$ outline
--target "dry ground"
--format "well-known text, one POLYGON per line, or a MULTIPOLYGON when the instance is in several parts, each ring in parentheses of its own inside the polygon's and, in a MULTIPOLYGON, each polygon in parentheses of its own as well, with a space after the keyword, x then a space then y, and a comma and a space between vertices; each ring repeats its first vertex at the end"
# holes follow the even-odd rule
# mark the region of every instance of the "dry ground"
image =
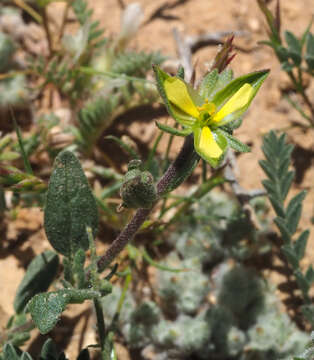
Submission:
MULTIPOLYGON (((167 18, 155 18, 144 26, 130 46, 138 49, 149 50, 160 50, 174 59, 176 55, 176 47, 171 30, 176 27, 182 34, 191 35, 229 30, 236 31, 245 31, 248 35, 235 39, 235 44, 244 50, 238 53, 232 64, 236 76, 259 69, 270 68, 271 73, 250 109, 241 128, 236 131, 237 138, 252 146, 252 152, 238 157, 238 182, 246 189, 261 188, 261 180, 265 177, 257 163, 262 157, 260 146, 262 135, 269 130, 288 127, 292 120, 301 120, 299 114, 282 99, 281 92, 290 87, 289 82, 269 49, 256 43, 266 37, 264 20, 254 0, 226 0, 222 1, 200 0, 191 0, 166 11, 167 18)), ((16 288, 24 273, 23 265, 28 258, 50 247, 42 229, 42 213, 37 210, 19 211, 18 218, 9 224, 8 239, 8 248, 0 257, 0 281, 2 288, 0 313, 2 326, 13 311, 12 304, 16 288), (19 240, 20 244, 15 244, 19 233, 19 240), (13 252, 14 256, 7 256, 13 252)), ((314 227, 310 220, 314 214, 314 189, 313 185, 314 171, 314 131, 303 132, 296 128, 288 130, 289 140, 297 146, 294 155, 297 177, 294 186, 294 192, 304 189, 308 189, 308 195, 305 201, 301 228, 310 228, 312 233, 307 250, 306 263, 314 262, 314 227)), ((282 28, 290 30, 300 36, 314 14, 314 0, 282 0, 282 28)), ((118 33, 121 11, 117 0, 89 0, 90 4, 95 10, 94 17, 100 20, 108 35, 118 33)), ((84 310, 80 308, 65 314, 71 314, 71 318, 65 324, 79 324, 75 331, 73 341, 68 351, 69 357, 74 359, 78 346, 93 343, 93 329, 89 325, 84 340, 80 339, 80 329, 85 328, 89 313, 88 309, 80 319, 78 315, 84 310)), ((196 53, 193 60, 197 61, 198 74, 204 72, 208 63, 212 60, 216 52, 216 47, 206 47, 196 53)), ((177 1, 153 0, 139 0, 144 9, 146 21, 163 3, 173 4, 177 1)), ((314 79, 308 81, 308 94, 314 103, 314 79)), ((134 132, 142 131, 143 124, 132 125, 134 132)), ((63 338, 62 329, 66 330, 66 325, 61 327, 59 337, 63 338)), ((162 153, 164 145, 162 142, 158 150, 162 153)), ((51 11, 59 12, 62 8, 58 7, 51 11)), ((274 1, 270 1, 270 6, 274 6, 274 1)), ((125 5, 132 2, 124 0, 125 5)), ((124 355, 120 359, 127 359, 124 355)))

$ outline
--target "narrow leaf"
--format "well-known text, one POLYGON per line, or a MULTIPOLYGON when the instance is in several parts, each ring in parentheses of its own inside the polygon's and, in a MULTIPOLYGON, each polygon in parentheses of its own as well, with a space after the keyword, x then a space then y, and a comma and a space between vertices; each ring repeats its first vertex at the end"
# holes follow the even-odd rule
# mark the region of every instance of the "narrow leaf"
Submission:
POLYGON ((282 201, 284 201, 288 193, 295 175, 294 171, 289 171, 286 176, 282 178, 280 183, 281 191, 281 195, 282 201))
POLYGON ((286 257, 288 261, 293 268, 294 269, 298 269, 299 267, 299 262, 297 257, 295 253, 293 248, 288 244, 286 244, 281 247, 282 251, 286 257))
POLYGON ((130 146, 124 141, 121 139, 117 137, 112 135, 109 135, 105 137, 105 139, 112 140, 118 144, 124 151, 134 159, 139 159, 140 157, 138 153, 130 146))
POLYGON ((293 213, 294 212, 296 207, 300 205, 302 205, 302 201, 303 201, 305 197, 307 192, 304 190, 300 192, 291 199, 286 209, 286 213, 288 218, 292 212, 293 213))
POLYGON ((291 235, 289 229, 286 224, 284 219, 280 217, 276 217, 274 220, 275 223, 280 231, 283 240, 286 244, 290 244, 291 240, 291 235))
POLYGON ((291 233, 292 234, 294 234, 296 232, 300 219, 302 211, 302 205, 297 205, 291 213, 286 218, 287 225, 291 233))
POLYGON ((269 199, 275 211, 278 216, 284 218, 285 216, 285 214, 283 206, 280 200, 278 199, 274 196, 269 194, 269 199))
POLYGON ((184 137, 192 133, 192 132, 191 128, 188 127, 182 130, 177 129, 164 124, 160 123, 156 121, 156 126, 161 130, 168 133, 173 135, 180 136, 184 137))
POLYGON ((301 269, 298 269, 294 271, 294 275, 296 278, 298 284, 303 294, 307 294, 310 288, 310 285, 307 280, 304 276, 300 270, 301 269))
POLYGON ((296 52, 297 53, 301 54, 302 48, 301 49, 301 44, 300 42, 293 33, 289 31, 285 31, 284 35, 285 37, 285 39, 290 49, 296 52))
POLYGON ((304 257, 305 253, 305 251, 308 239, 310 233, 309 230, 304 230, 306 231, 303 231, 293 245, 295 252, 299 260, 300 260, 304 257))
POLYGON ((274 167, 271 163, 266 161, 267 160, 261 160, 260 159, 259 164, 262 168, 266 174, 269 178, 270 179, 274 182, 276 181, 276 171, 274 167))
POLYGON ((312 266, 313 265, 310 265, 307 270, 305 275, 307 279, 310 284, 314 283, 314 270, 312 266))

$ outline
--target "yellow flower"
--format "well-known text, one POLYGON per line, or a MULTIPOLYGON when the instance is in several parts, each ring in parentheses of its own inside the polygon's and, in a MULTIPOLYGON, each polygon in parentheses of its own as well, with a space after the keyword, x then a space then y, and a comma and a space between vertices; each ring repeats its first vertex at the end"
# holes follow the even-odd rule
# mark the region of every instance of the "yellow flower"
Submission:
MULTIPOLYGON (((228 144, 233 140, 240 144, 242 144, 234 139, 230 134, 219 128, 231 122, 240 118, 247 109, 254 97, 257 91, 268 74, 268 71, 263 71, 250 74, 231 81, 228 85, 213 94, 206 92, 206 81, 203 81, 198 91, 178 77, 172 77, 158 69, 155 69, 160 92, 165 102, 169 112, 184 128, 183 134, 176 133, 179 135, 185 136, 193 132, 194 136, 194 146, 196 151, 201 157, 209 162, 214 166, 218 164, 220 159, 227 149, 228 144), (204 94, 209 96, 204 97, 204 94)), ((213 78, 219 79, 218 71, 208 74, 213 78)))

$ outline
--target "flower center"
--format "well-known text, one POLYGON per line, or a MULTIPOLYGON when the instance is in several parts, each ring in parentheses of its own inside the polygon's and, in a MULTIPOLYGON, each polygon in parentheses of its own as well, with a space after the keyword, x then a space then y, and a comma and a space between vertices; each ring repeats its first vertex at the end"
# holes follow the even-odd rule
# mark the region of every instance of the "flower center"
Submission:
POLYGON ((208 99, 205 99, 205 101, 203 105, 202 106, 198 106, 197 108, 199 112, 199 119, 202 127, 208 125, 212 117, 215 113, 216 112, 216 108, 215 104, 208 102, 208 99))

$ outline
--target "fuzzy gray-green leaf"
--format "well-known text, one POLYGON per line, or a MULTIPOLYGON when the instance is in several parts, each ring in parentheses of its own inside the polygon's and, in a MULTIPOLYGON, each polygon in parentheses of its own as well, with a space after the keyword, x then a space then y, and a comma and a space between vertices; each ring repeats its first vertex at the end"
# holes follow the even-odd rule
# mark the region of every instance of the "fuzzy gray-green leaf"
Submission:
POLYGON ((55 277, 58 269, 59 261, 58 255, 55 252, 47 250, 33 259, 33 260, 28 267, 24 277, 18 288, 15 298, 14 303, 14 308, 17 313, 22 312, 24 308, 29 300, 35 295, 40 292, 46 291, 55 277))
POLYGON ((33 320, 35 324, 38 328, 41 334, 45 334, 52 330, 55 325, 68 304, 73 303, 81 303, 88 299, 93 299, 101 294, 97 292, 92 290, 83 290, 65 289, 54 292, 37 294, 32 299, 28 304, 28 309, 30 312, 33 320))
POLYGON ((91 226, 94 236, 96 232, 98 224, 98 218, 97 205, 86 178, 79 162, 73 153, 69 151, 63 151, 56 158, 53 172, 51 176, 47 194, 44 221, 45 230, 49 241, 56 251, 66 256, 71 256, 75 254, 77 250, 81 248, 87 250, 89 246, 86 230, 86 226, 91 226))

